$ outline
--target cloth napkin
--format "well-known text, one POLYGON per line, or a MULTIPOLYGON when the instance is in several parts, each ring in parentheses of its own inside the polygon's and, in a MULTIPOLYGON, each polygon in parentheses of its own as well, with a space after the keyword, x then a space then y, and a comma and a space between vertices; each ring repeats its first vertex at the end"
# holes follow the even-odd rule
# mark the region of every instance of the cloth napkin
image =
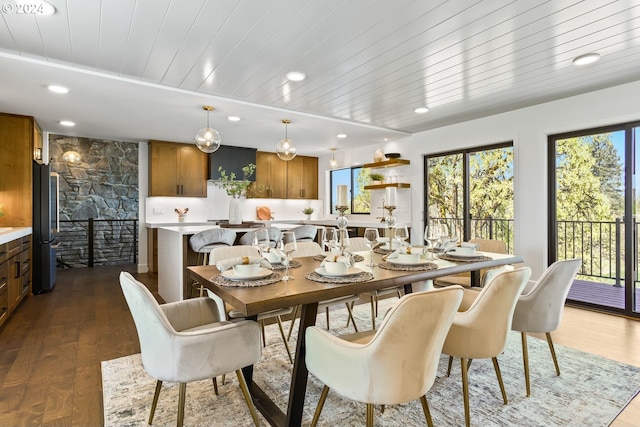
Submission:
POLYGON ((321 266, 324 266, 326 262, 342 262, 346 264, 347 266, 351 266, 352 265, 350 256, 329 255, 321 262, 321 266))
POLYGON ((271 248, 267 251, 269 252, 276 255, 280 260, 281 264, 286 266, 289 262, 289 260, 286 254, 286 253, 279 249, 273 248, 271 248))
POLYGON ((260 266, 271 269, 272 267, 270 263, 265 259, 261 257, 257 256, 253 256, 249 257, 239 257, 231 258, 219 261, 216 263, 216 267, 222 272, 223 272, 236 265, 243 264, 260 264, 260 266))
POLYGON ((440 250, 441 252, 445 253, 457 247, 457 238, 447 238, 442 240, 442 242, 437 245, 436 244, 436 249, 440 250))

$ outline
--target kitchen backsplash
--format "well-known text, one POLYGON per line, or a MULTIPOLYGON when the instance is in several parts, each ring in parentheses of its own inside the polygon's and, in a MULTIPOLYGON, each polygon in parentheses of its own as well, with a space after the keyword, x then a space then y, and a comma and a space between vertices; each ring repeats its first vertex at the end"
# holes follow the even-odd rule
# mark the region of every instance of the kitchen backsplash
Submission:
MULTIPOLYGON (((213 183, 208 182, 208 198, 168 197, 147 197, 145 203, 145 223, 178 223, 178 214, 173 210, 189 208, 185 222, 205 222, 209 220, 219 220, 228 218, 230 197, 222 190, 216 187, 213 183)), ((272 213, 274 220, 304 220, 306 217, 302 210, 311 206, 314 210, 311 220, 334 219, 336 214, 329 214, 325 212, 325 202, 320 200, 270 199, 257 199, 251 198, 243 201, 243 221, 257 220, 257 208, 261 206, 268 206, 272 213)), ((398 210, 394 213, 399 222, 407 222, 411 220, 411 204, 410 189, 398 190, 398 210)), ((370 215, 353 215, 359 219, 357 220, 379 222, 382 215, 381 203, 385 191, 373 191, 372 196, 372 211, 370 215)))

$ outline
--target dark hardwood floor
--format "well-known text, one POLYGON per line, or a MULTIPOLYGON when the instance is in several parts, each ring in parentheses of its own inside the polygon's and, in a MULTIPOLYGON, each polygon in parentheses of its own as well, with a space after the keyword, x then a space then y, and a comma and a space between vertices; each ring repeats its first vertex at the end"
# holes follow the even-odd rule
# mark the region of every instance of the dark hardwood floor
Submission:
MULTIPOLYGON (((123 270, 135 272, 135 266, 118 266, 59 270, 57 284, 52 293, 27 297, 0 331, 0 426, 103 426, 103 413, 100 362, 140 352, 135 326, 119 286, 118 273, 123 270)), ((567 307, 560 330, 554 332, 554 341, 559 345, 564 345, 640 367, 640 321, 567 307)), ((640 415, 640 397, 636 397, 612 425, 616 427, 636 426, 640 415)), ((157 295, 157 283, 154 276, 146 274, 133 274, 143 282, 157 295)))

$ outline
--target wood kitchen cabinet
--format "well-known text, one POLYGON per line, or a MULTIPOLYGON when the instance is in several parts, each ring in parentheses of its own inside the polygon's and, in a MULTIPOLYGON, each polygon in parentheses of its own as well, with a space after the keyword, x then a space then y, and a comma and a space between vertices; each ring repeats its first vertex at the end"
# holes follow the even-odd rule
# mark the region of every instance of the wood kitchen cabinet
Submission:
POLYGON ((174 196, 197 197, 207 197, 208 160, 207 154, 201 151, 194 145, 160 141, 149 141, 149 196, 174 196))
POLYGON ((256 182, 252 196, 257 197, 288 199, 318 199, 318 157, 298 156, 288 162, 279 158, 276 153, 258 151, 256 155, 256 182))
POLYGON ((8 242, 0 246, 0 327, 17 307, 18 305, 31 290, 31 235, 28 235, 8 242))
POLYGON ((0 193, 3 197, 0 201, 4 214, 0 219, 0 226, 21 227, 32 227, 32 216, 33 192, 32 185, 34 142, 34 131, 38 125, 32 117, 0 113, 0 150, 3 154, 0 158, 0 170, 2 174, 0 181, 0 193))

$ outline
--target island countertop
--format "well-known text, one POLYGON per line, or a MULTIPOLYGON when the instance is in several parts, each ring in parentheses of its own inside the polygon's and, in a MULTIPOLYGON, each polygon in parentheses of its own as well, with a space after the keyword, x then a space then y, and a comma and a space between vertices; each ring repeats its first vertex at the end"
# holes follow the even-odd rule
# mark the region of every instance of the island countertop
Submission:
POLYGON ((3 244, 31 234, 32 234, 32 227, 0 227, 0 244, 3 244))

